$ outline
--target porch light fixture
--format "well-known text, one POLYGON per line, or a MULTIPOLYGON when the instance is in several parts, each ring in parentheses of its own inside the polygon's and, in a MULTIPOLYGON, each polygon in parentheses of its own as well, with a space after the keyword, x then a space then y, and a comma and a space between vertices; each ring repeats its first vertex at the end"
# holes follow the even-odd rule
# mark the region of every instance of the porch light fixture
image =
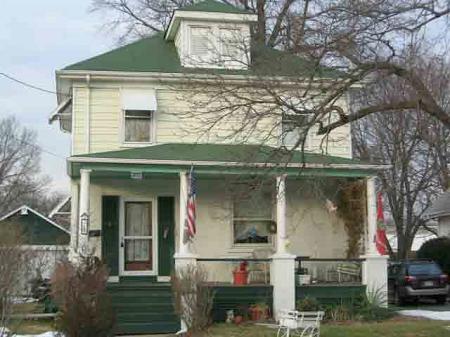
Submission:
POLYGON ((84 235, 88 235, 89 227, 89 216, 87 213, 83 213, 80 217, 81 234, 84 235))

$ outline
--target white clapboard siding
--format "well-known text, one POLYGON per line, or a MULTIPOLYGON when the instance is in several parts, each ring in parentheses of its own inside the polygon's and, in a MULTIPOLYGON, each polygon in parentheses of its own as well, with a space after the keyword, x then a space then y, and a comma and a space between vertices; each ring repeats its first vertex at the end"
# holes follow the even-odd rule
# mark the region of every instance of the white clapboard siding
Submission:
MULTIPOLYGON (((206 132, 204 123, 198 118, 189 115, 190 109, 196 109, 192 102, 188 103, 189 92, 184 88, 180 89, 160 85, 150 87, 156 89, 158 108, 155 113, 156 127, 155 143, 180 142, 201 142, 220 143, 245 142, 258 144, 277 145, 279 141, 278 136, 279 129, 273 129, 278 123, 274 116, 266 117, 259 120, 255 128, 253 125, 249 126, 240 134, 236 134, 242 127, 245 121, 236 114, 223 120, 220 125, 206 132)), ((75 155, 89 152, 98 152, 122 149, 122 116, 120 94, 120 88, 118 84, 114 87, 111 85, 107 86, 93 85, 88 89, 84 87, 75 87, 74 92, 74 102, 73 151, 75 155), (90 134, 87 138, 87 126, 86 119, 89 113, 90 134), (87 111, 89 102, 89 111, 87 111)), ((350 126, 346 125, 330 133, 326 143, 322 142, 323 136, 316 135, 316 128, 311 129, 310 146, 307 150, 339 156, 350 157, 351 151, 350 126)))

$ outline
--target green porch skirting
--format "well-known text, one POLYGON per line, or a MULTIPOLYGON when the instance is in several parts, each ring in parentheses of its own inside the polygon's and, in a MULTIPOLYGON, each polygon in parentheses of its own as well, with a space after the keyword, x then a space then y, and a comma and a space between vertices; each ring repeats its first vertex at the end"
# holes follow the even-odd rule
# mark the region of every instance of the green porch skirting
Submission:
POLYGON ((306 297, 314 298, 322 304, 328 304, 351 303, 358 298, 364 295, 367 286, 358 284, 356 285, 337 285, 304 285, 296 287, 296 301, 300 300, 306 297))
POLYGON ((214 300, 212 314, 214 322, 224 322, 226 318, 226 314, 227 310, 233 310, 235 314, 239 311, 246 311, 251 305, 261 303, 267 304, 272 311, 273 295, 273 287, 270 285, 247 285, 243 286, 227 285, 217 285, 208 285, 214 290, 214 300))

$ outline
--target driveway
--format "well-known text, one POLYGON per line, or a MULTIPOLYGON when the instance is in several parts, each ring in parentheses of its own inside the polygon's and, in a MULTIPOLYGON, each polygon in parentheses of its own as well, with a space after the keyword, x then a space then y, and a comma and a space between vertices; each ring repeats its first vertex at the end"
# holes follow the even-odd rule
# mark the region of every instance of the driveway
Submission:
POLYGON ((450 303, 448 302, 444 305, 437 305, 431 300, 421 300, 418 304, 412 305, 408 305, 400 307, 390 307, 392 308, 402 315, 414 317, 421 317, 430 319, 435 320, 441 320, 450 321, 450 303))

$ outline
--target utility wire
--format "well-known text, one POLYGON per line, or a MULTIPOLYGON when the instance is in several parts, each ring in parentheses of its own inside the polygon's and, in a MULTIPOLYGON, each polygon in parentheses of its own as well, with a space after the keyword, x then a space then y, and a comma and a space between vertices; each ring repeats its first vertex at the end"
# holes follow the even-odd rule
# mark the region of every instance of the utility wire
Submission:
POLYGON ((43 152, 52 156, 57 157, 55 158, 66 160, 66 158, 61 155, 55 153, 51 151, 47 150, 40 145, 38 144, 34 144, 17 137, 18 136, 12 135, 10 135, 18 141, 23 143, 31 147, 38 149, 43 152))
POLYGON ((51 94, 57 94, 55 95, 61 94, 59 95, 69 96, 69 95, 64 93, 53 91, 34 85, 18 79, 12 76, 2 72, 0 72, 0 76, 2 76, 12 81, 20 84, 29 88, 30 88, 43 92, 51 94))

